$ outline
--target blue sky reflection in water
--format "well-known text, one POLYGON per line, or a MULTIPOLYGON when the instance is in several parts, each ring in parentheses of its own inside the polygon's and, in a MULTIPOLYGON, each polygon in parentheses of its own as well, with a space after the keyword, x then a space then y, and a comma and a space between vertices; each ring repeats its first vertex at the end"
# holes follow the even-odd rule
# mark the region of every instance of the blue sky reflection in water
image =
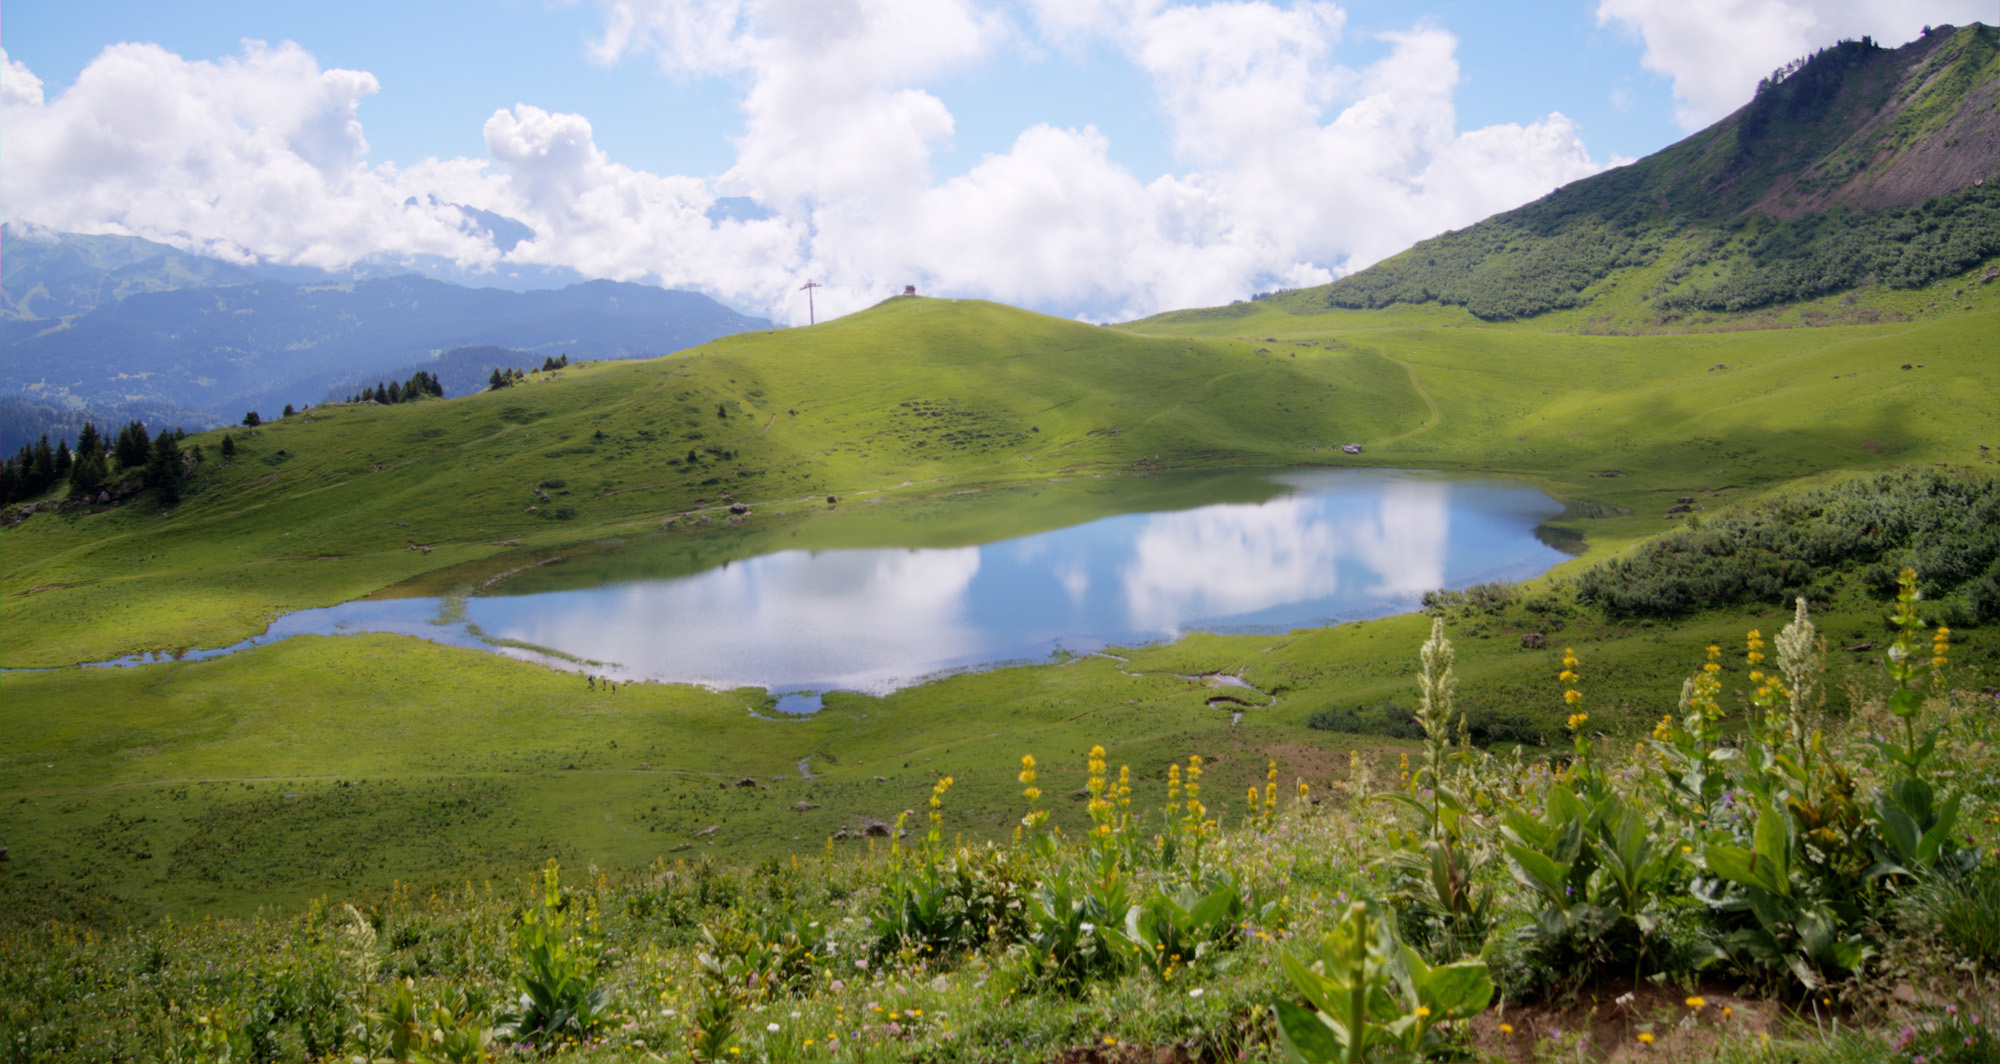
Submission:
POLYGON ((1059 647, 1075 651, 1173 638, 1185 631, 1281 630, 1409 610, 1427 589, 1538 575, 1563 557, 1534 538, 1533 529, 1561 508, 1532 487, 1397 473, 1303 472, 1273 477, 1292 491, 1260 504, 1219 504, 1172 512, 1121 515, 1022 538, 960 548, 785 551, 743 560, 691 576, 614 583, 591 589, 467 599, 465 615, 489 637, 541 646, 608 664, 597 672, 628 678, 784 689, 888 691, 945 669, 1045 657, 1059 647))

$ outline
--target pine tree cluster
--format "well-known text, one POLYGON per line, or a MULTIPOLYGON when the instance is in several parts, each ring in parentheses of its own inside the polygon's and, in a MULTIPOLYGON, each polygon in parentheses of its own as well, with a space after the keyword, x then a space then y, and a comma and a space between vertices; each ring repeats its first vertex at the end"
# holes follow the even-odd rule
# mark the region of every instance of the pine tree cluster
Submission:
MULTIPOLYGON (((488 382, 488 390, 496 390, 507 387, 525 378, 526 373, 521 368, 507 368, 495 367, 489 375, 488 382)), ((552 372, 568 366, 567 354, 547 357, 539 368, 539 372, 552 372)))
POLYGON ((425 371, 417 371, 406 383, 389 382, 386 386, 379 381, 373 388, 365 388, 357 395, 349 395, 347 403, 372 402, 383 404, 394 404, 427 397, 445 398, 444 389, 436 377, 425 371))
POLYGON ((145 486, 159 492, 164 503, 178 502, 186 465, 179 443, 187 434, 179 428, 151 436, 142 422, 132 421, 121 429, 115 439, 108 441, 93 422, 84 424, 73 451, 65 436, 52 447, 46 433, 33 446, 25 445, 13 456, 0 462, 0 504, 37 498, 66 483, 71 499, 86 499, 131 471, 138 470, 145 486))

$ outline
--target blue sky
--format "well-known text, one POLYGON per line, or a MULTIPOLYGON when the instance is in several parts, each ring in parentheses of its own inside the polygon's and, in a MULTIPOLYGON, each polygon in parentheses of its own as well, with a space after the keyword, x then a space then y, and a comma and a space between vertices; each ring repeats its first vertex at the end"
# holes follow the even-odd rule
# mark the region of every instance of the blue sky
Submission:
POLYGON ((1806 50, 1865 33, 1899 44, 1926 22, 1993 21, 1992 3, 1940 0, 1924 13, 1886 0, 1554 0, 1536 3, 1209 0, 659 0, 160 4, 112 0, 13 0, 5 17, 7 151, 0 155, 0 211, 10 221, 71 230, 133 233, 222 254, 337 266, 363 258, 447 260, 487 272, 542 267, 705 290, 747 309, 788 318, 797 280, 819 277, 834 311, 865 305, 906 283, 1097 319, 1224 301, 1267 288, 1319 282, 1618 162, 1653 152, 1744 102, 1758 74, 1806 50), (496 246, 453 203, 522 220, 536 235, 513 249, 496 246), (750 197, 760 208, 746 220, 711 210, 718 196, 750 197))
MULTIPOLYGON (((298 42, 327 66, 371 71, 383 87, 360 107, 372 160, 410 164, 427 157, 481 154, 481 125, 493 111, 522 103, 589 116, 599 145, 626 165, 658 173, 721 174, 734 162, 729 139, 742 133, 740 79, 673 77, 641 58, 608 65, 590 61, 587 44, 602 22, 594 7, 533 2, 296 3, 211 0, 191 5, 125 0, 15 1, 0 26, 0 45, 42 79, 51 96, 67 86, 109 43, 150 41, 191 60, 236 54, 245 39, 298 42)), ((1671 85, 1666 77, 1640 68, 1643 44, 1634 34, 1598 26, 1590 4, 1567 2, 1502 4, 1445 0, 1424 4, 1362 0, 1342 5, 1349 15, 1344 60, 1362 65, 1387 51, 1372 35, 1427 20, 1458 35, 1463 90, 1458 101, 1460 122, 1468 128, 1532 120, 1557 110, 1578 121, 1596 154, 1639 158, 1685 135, 1672 121, 1671 85)), ((940 176, 954 176, 1034 123, 1095 125, 1109 135, 1115 159, 1148 176, 1174 169, 1165 126, 1145 75, 1102 43, 1072 53, 1013 50, 939 84, 934 90, 959 119, 952 149, 939 155, 940 176)))

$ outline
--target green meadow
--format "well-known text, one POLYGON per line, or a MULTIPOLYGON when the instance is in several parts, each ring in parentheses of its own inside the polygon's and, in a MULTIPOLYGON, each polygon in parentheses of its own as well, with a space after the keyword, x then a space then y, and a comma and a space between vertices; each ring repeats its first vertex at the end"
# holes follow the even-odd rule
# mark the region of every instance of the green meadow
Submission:
MULTIPOLYGON (((1103 329, 980 302, 903 299, 815 328, 736 336, 663 360, 576 366, 474 396, 387 406, 326 406, 253 429, 188 437, 206 456, 184 501, 169 514, 143 500, 97 512, 43 512, 0 532, 0 655, 9 746, 0 764, 10 894, 57 906, 95 904, 179 915, 298 903, 318 892, 505 870, 544 852, 623 867, 680 847, 747 856, 818 847, 830 832, 910 808, 937 772, 957 774, 990 830, 1004 831, 1005 766, 1028 748, 1077 754, 1095 742, 1137 743, 1156 764, 1193 749, 1220 756, 1225 777, 1277 753, 1307 775, 1330 772, 1360 746, 1390 757, 1399 740, 1305 728, 1313 712, 1410 703, 1409 666, 1424 620, 1411 616, 1270 637, 1192 635, 1173 645, 1123 650, 1133 677, 1101 658, 952 675, 880 698, 837 693, 816 717, 778 720, 765 693, 634 685, 603 695, 568 673, 394 636, 298 639, 211 661, 171 661, 176 650, 238 642, 282 612, 377 594, 445 594, 553 556, 613 566, 651 557, 682 570, 790 546, 951 545, 1051 528, 1134 507, 1173 507, 1175 490, 1212 499, 1235 467, 1367 465, 1500 475, 1535 482, 1568 506, 1544 533, 1580 556, 1505 605, 1463 612, 1468 702, 1497 741, 1547 742, 1562 716, 1545 696, 1557 641, 1615 663, 1601 725, 1641 731, 1696 647, 1781 616, 1776 604, 1686 622, 1617 620, 1575 601, 1574 573, 1684 521, 1666 511, 1690 496, 1704 513, 1872 470, 1923 463, 1991 469, 2000 377, 1991 286, 1973 313, 1871 325, 1619 338, 1475 326, 1434 308, 1303 314, 1275 300, 1103 329), (1240 674, 1275 705, 1237 708, 1180 675, 1240 674), (228 825, 235 864, 194 861, 202 839, 228 825), (138 652, 163 659, 134 669, 63 668, 138 652), (335 860, 312 825, 344 824, 335 860)), ((1829 587, 1830 621, 1864 644, 1880 618, 1853 578, 1829 587)))
MULTIPOLYGON (((187 437, 204 455, 181 503, 38 511, 0 531, 0 929, 0 955, 24 958, 7 993, 33 1008, 3 1017, 15 1058, 159 1057, 275 1059, 374 1038, 380 969, 329 999, 347 1034, 315 1033, 294 990, 187 989, 155 1037, 122 1012, 75 1011, 50 980, 60 956, 120 993, 123 950, 166 949, 191 964, 225 946, 187 922, 217 918, 256 955, 335 956, 331 909, 352 901, 391 945, 381 962, 421 980, 419 996, 508 990, 506 938, 523 876, 555 859, 608 913, 628 1033, 598 1055, 708 1059, 723 1044, 659 1048, 683 1023, 633 996, 652 980, 678 1011, 738 1000, 695 995, 694 934, 727 931, 775 870, 817 867, 825 919, 870 908, 892 882, 891 840, 867 829, 923 819, 935 787, 950 776, 950 843, 1004 854, 1022 814, 1019 758, 1079 766, 1097 743, 1133 770, 1132 815, 1157 819, 1169 804, 1167 766, 1202 756, 1208 809, 1228 833, 1254 825, 1271 772, 1334 800, 1355 862, 1400 830, 1358 800, 1422 768, 1416 655, 1437 616, 1457 645, 1458 709, 1489 770, 1572 756, 1561 660, 1573 646, 1589 679, 1588 735, 1608 753, 1649 734, 1710 646, 1740 647, 1746 629, 1775 633, 1791 615, 1780 595, 1661 617, 1612 612, 1583 593, 1585 571, 1703 528, 1770 501, 1909 469, 1991 485, 2000 401, 1994 292, 1975 283, 1959 311, 1870 324, 1625 336, 1481 325, 1437 308, 1305 313, 1282 298, 1101 328, 980 302, 902 299, 814 328, 736 336, 661 360, 572 366, 478 395, 384 406, 325 406, 256 427, 187 437), (815 715, 786 717, 765 690, 586 684, 580 674, 389 634, 300 637, 202 661, 181 652, 247 639, 281 612, 375 596, 454 594, 553 558, 607 576, 637 566, 684 571, 788 547, 963 545, 1138 510, 1264 497, 1254 469, 1343 466, 1425 469, 1524 480, 1565 504, 1540 532, 1574 556, 1541 580, 1439 598, 1427 613, 1269 635, 1216 635, 937 677, 882 697, 835 691, 815 715), (84 932, 124 945, 72 954, 61 944, 84 932), (78 666, 131 654, 152 659, 127 668, 78 666)), ((1200 1009, 1125 978, 1080 1012, 1047 996, 1018 1016, 944 967, 924 1000, 984 1018, 973 1042, 941 1027, 859 1048, 851 1059, 987 1059, 1020 1041, 1045 1059, 1098 1040, 1280 1055, 1267 1004, 1283 991, 1270 966, 1204 982, 1217 996, 1200 1009)), ((1811 573, 1815 620, 1828 641, 1825 688, 1858 713, 1880 703, 1885 625, 1881 573, 1841 561, 1811 573)), ((1298 927, 1332 927, 1326 897, 1391 889, 1382 864, 1273 873, 1248 834, 1227 844, 1239 881, 1318 897, 1298 927)), ((1953 686, 1976 691, 2000 664, 1993 628, 1962 625, 1952 638, 1953 686)), ((1096 823, 1089 790, 1050 776, 1049 824, 1078 839, 1096 823)), ((819 1059, 738 1016, 735 1059, 819 1059)), ((965 962, 1028 995, 1041 978, 1010 953, 965 962)), ((1721 672, 1733 691, 1755 683, 1735 656, 1721 672)), ((306 977, 251 966, 267 989, 306 977)), ((498 1006, 464 998, 453 1009, 490 1018, 498 1006)), ((1516 972, 1516 1000, 1544 992, 1516 972)))

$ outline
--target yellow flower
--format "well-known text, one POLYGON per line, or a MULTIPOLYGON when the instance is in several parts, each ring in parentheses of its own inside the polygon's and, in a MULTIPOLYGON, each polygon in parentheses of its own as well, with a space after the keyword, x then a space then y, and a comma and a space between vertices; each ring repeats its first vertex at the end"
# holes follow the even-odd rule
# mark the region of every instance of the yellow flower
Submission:
POLYGON ((1426 1006, 1419 1006, 1415 1011, 1415 1015, 1420 1018, 1428 1018, 1431 1014, 1431 1010, 1426 1006))
POLYGON ((1642 1044, 1651 1046, 1655 1040, 1654 1035, 1650 1032, 1640 1032, 1637 1036, 1638 1041, 1642 1044))
POLYGON ((1733 1017, 1733 1008, 1725 1005, 1722 1009, 1721 1013, 1722 1017, 1726 1020, 1733 1017))
POLYGON ((1700 1009, 1706 1006, 1707 1003, 1703 997, 1699 996, 1690 996, 1685 1001, 1686 1006, 1692 1009, 1700 1009))
POLYGON ((1564 698, 1565 702, 1571 705, 1576 705, 1581 701, 1582 697, 1581 693, 1574 689, 1569 689, 1564 692, 1564 698))
POLYGON ((1514 1033, 1514 1029, 1511 1024, 1501 1023, 1498 1029, 1503 1036, 1510 1036, 1514 1033))

